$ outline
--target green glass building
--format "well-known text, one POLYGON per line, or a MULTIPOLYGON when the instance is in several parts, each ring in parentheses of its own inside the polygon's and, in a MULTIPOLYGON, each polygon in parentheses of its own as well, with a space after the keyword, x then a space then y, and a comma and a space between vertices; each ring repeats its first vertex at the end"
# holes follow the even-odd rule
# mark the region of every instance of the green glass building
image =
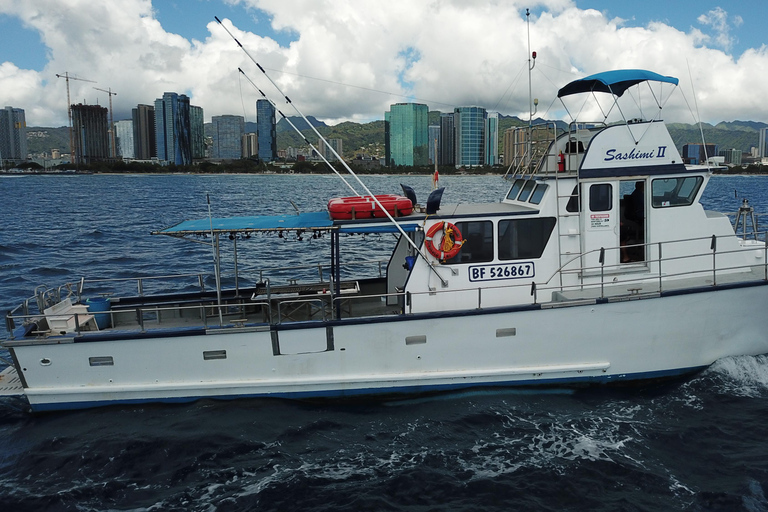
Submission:
POLYGON ((481 107, 460 107, 454 109, 455 125, 455 167, 470 166, 483 166, 486 162, 485 158, 486 124, 487 113, 485 109, 481 107))
POLYGON ((426 104, 404 103, 390 105, 390 111, 385 112, 385 120, 386 160, 388 166, 424 166, 429 165, 429 153, 428 108, 426 104))

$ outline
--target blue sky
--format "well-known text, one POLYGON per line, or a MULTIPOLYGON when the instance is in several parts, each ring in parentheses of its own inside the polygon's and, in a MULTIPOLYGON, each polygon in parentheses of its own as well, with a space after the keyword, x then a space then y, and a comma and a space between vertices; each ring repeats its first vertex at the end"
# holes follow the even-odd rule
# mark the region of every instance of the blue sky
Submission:
POLYGON ((743 22, 738 28, 734 28, 732 34, 736 41, 733 48, 733 53, 738 55, 748 48, 757 48, 768 42, 766 35, 766 20, 768 20, 768 0, 749 0, 723 1, 701 0, 697 1, 685 0, 669 0, 665 1, 655 0, 633 1, 609 0, 576 0, 577 7, 596 9, 606 13, 610 17, 618 17, 627 20, 627 25, 636 26, 644 26, 653 21, 659 21, 687 32, 691 27, 706 28, 696 21, 700 15, 720 7, 728 11, 731 16, 740 16, 743 22))
MULTIPOLYGON (((266 12, 240 4, 234 5, 215 0, 153 0, 152 5, 157 13, 157 18, 166 30, 183 36, 189 39, 203 40, 209 35, 207 24, 214 21, 214 17, 236 19, 241 28, 273 39, 285 47, 297 38, 297 34, 289 30, 281 31, 273 30, 270 22, 271 16, 266 12)), ((0 62, 10 61, 23 68, 42 71, 48 61, 46 48, 36 30, 24 26, 17 17, 0 13, 0 32, 3 44, 0 44, 0 62)))
MULTIPOLYGON (((768 122, 768 109, 754 87, 768 79, 768 60, 764 24, 768 17, 768 0, 728 2, 703 0, 624 2, 613 0, 442 0, 438 2, 403 0, 100 0, 0 0, 0 96, 6 104, 26 109, 28 125, 38 126, 66 123, 66 88, 54 75, 65 72, 98 82, 97 87, 115 91, 115 119, 125 118, 137 103, 150 103, 166 91, 184 92, 205 109, 205 115, 236 114, 251 116, 256 95, 236 71, 241 67, 266 90, 269 85, 213 18, 219 16, 304 112, 331 123, 349 120, 363 122, 381 118, 392 102, 419 101, 439 110, 475 104, 516 116, 527 109, 526 42, 525 7, 531 8, 531 41, 540 58, 532 80, 544 114, 562 118, 563 111, 544 109, 558 88, 572 79, 608 69, 640 67, 681 78, 681 90, 702 100, 705 121, 745 119, 768 122)), ((109 99, 87 83, 71 82, 73 101, 106 104, 109 99)), ((668 119, 691 122, 683 111, 684 99, 671 101, 668 119)))

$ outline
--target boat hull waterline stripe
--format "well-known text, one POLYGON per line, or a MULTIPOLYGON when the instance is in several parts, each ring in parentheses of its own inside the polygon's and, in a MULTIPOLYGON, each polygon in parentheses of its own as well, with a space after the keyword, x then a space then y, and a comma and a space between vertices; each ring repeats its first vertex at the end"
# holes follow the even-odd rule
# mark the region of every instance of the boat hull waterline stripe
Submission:
POLYGON ((159 402, 168 403, 188 403, 203 399, 230 400, 256 398, 301 399, 332 399, 374 396, 412 395, 455 391, 470 388, 539 388, 565 386, 594 385, 638 381, 648 381, 674 378, 692 374, 705 369, 709 366, 700 366, 631 374, 564 377, 560 378, 515 380, 499 382, 466 382, 442 384, 419 384, 381 387, 308 391, 253 392, 230 395, 201 394, 196 396, 174 397, 131 398, 94 401, 72 401, 36 403, 30 400, 32 411, 39 412, 100 407, 113 405, 122 406, 135 404, 159 402))

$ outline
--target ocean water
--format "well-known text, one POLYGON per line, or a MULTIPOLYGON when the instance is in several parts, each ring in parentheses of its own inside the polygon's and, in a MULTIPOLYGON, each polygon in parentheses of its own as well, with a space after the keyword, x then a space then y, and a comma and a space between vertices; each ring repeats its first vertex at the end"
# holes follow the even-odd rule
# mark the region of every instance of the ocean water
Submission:
MULTIPOLYGON (((20 400, 0 400, 0 509, 10 511, 192 510, 197 511, 263 510, 374 511, 511 510, 768 510, 768 357, 730 357, 693 376, 661 385, 547 391, 481 390, 392 401, 310 403, 278 400, 201 401, 183 405, 144 405, 31 415, 20 400)), ((322 208, 329 197, 349 194, 338 178, 322 176, 138 176, 93 175, 0 177, 0 309, 6 311, 30 296, 37 285, 53 287, 81 276, 111 277, 211 271, 210 252, 205 246, 148 234, 183 220, 208 216, 207 193, 214 216, 293 212, 292 200, 302 212, 322 208)), ((745 196, 758 211, 768 212, 768 177, 713 177, 704 198, 706 208, 735 212, 745 196)), ((507 186, 497 176, 443 177, 444 202, 499 200, 507 186)), ((287 265, 327 258, 326 246, 313 241, 255 239, 259 250, 287 265)), ((396 193, 400 182, 413 185, 422 201, 430 189, 430 177, 366 177, 374 193, 396 193)), ((252 274, 269 262, 239 247, 240 270, 252 274)), ((365 252, 357 240, 347 248, 361 259, 379 257, 365 252)), ((374 249, 392 241, 373 239, 374 249)))

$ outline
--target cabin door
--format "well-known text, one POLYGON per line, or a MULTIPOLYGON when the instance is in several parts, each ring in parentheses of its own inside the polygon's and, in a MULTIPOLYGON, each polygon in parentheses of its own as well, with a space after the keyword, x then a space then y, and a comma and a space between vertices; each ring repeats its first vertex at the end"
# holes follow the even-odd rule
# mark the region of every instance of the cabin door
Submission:
POLYGON ((612 271, 616 269, 620 261, 619 238, 619 226, 618 199, 617 195, 618 182, 603 182, 601 183, 583 183, 582 190, 585 197, 582 203, 584 210, 582 217, 582 241, 583 245, 582 250, 586 254, 583 265, 591 270, 585 273, 600 273, 600 249, 605 248, 604 265, 606 271, 612 271))

